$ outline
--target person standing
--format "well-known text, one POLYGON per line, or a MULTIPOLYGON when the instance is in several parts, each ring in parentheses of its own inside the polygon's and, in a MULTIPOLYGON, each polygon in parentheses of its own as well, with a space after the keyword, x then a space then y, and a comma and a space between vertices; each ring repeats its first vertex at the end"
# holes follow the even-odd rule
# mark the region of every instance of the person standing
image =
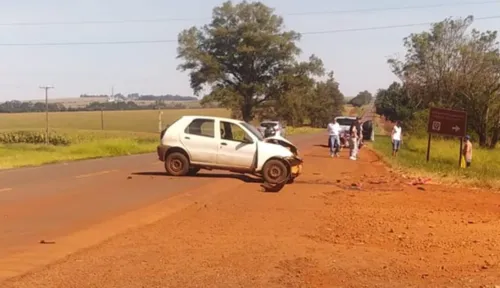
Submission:
POLYGON ((351 124, 349 134, 350 132, 350 160, 357 160, 357 156, 359 148, 358 137, 358 129, 357 120, 351 124))
POLYGON ((358 149, 362 149, 361 148, 363 145, 363 129, 361 119, 360 117, 357 117, 356 123, 357 122, 358 140, 358 149))
POLYGON ((393 154, 392 152, 393 157, 397 156, 398 151, 399 151, 402 139, 402 132, 401 121, 397 121, 396 125, 393 127, 392 134, 392 142, 393 154))
POLYGON ((330 156, 333 157, 339 157, 340 139, 340 126, 336 119, 334 117, 333 121, 328 124, 328 131, 330 139, 329 144, 330 152, 330 156))
POLYGON ((464 139, 463 155, 465 159, 466 164, 466 168, 468 168, 471 166, 472 158, 472 144, 470 140, 470 136, 468 134, 464 139))

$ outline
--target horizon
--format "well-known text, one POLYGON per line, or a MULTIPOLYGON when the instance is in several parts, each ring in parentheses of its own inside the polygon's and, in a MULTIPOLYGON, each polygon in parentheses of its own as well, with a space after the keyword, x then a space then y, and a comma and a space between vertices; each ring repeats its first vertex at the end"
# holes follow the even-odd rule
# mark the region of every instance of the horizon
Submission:
MULTIPOLYGON (((120 1, 116 0, 103 1, 93 0, 69 4, 62 0, 48 0, 43 3, 33 0, 21 1, 7 0, 2 2, 0 30, 0 87, 0 103, 15 99, 22 101, 44 100, 44 92, 38 86, 48 84, 56 86, 49 93, 49 98, 78 98, 82 94, 111 94, 112 87, 125 95, 135 93, 156 95, 163 94, 194 96, 190 87, 187 74, 177 71, 177 42, 113 45, 11 46, 15 44, 31 44, 53 42, 90 42, 176 40, 179 32, 194 25, 199 26, 209 22, 212 9, 224 1, 185 1, 175 4, 157 0, 152 0, 142 4, 131 0, 120 1), (120 21, 134 19, 156 19, 160 18, 190 18, 185 20, 143 23, 85 24, 45 24, 21 25, 15 23, 36 22, 120 21)), ((284 17, 286 28, 300 32, 317 32, 329 30, 359 29, 364 31, 350 31, 304 35, 298 45, 303 50, 300 59, 305 59, 313 53, 322 59, 327 70, 333 70, 341 91, 347 97, 352 97, 365 90, 374 94, 379 88, 385 88, 396 79, 386 62, 387 57, 403 52, 403 38, 410 34, 428 30, 431 25, 421 25, 388 29, 363 30, 364 28, 443 21, 447 17, 465 17, 473 14, 475 18, 495 16, 492 11, 500 11, 500 1, 449 1, 437 3, 429 0, 419 1, 411 0, 404 4, 393 0, 375 4, 367 0, 349 2, 313 0, 306 3, 299 1, 270 0, 261 2, 275 8, 275 13, 284 17), (300 15, 288 15, 294 13, 364 9, 390 9, 385 11, 300 15), (459 3, 463 5, 401 10, 393 9, 398 7, 448 4, 453 5, 459 3), (467 5, 462 3, 476 3, 467 5)), ((500 27, 500 19, 474 21, 472 26, 482 31, 500 27)))

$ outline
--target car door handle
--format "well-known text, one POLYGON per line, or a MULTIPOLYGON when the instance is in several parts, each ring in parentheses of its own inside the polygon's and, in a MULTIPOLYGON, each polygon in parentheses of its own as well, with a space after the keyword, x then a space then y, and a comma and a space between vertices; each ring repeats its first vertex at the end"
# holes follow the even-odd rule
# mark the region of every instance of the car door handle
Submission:
POLYGON ((185 136, 187 137, 184 137, 184 138, 189 140, 191 138, 189 137, 185 136))
POLYGON ((227 146, 227 143, 223 142, 222 141, 221 145, 226 146, 227 146))

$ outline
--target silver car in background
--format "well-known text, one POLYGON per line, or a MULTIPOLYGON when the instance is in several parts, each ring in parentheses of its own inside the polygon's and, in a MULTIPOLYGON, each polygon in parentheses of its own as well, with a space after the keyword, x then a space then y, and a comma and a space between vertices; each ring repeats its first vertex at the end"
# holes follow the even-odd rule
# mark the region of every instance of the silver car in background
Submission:
POLYGON ((277 134, 274 135, 284 137, 286 136, 286 127, 280 121, 276 121, 266 120, 264 122, 263 120, 257 128, 262 134, 263 135, 265 134, 265 130, 268 128, 273 128, 277 134))

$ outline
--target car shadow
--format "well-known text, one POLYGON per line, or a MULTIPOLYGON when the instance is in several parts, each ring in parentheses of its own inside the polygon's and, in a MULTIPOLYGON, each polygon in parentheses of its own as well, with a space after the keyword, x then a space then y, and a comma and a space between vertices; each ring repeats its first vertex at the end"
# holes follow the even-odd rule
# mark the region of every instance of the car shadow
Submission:
MULTIPOLYGON (((182 178, 202 178, 225 179, 236 179, 246 183, 263 183, 263 180, 257 178, 242 174, 236 174, 214 173, 198 173, 194 176, 185 176, 182 178)), ((141 176, 164 176, 173 177, 163 172, 135 172, 137 173, 132 173, 132 175, 141 176)))

